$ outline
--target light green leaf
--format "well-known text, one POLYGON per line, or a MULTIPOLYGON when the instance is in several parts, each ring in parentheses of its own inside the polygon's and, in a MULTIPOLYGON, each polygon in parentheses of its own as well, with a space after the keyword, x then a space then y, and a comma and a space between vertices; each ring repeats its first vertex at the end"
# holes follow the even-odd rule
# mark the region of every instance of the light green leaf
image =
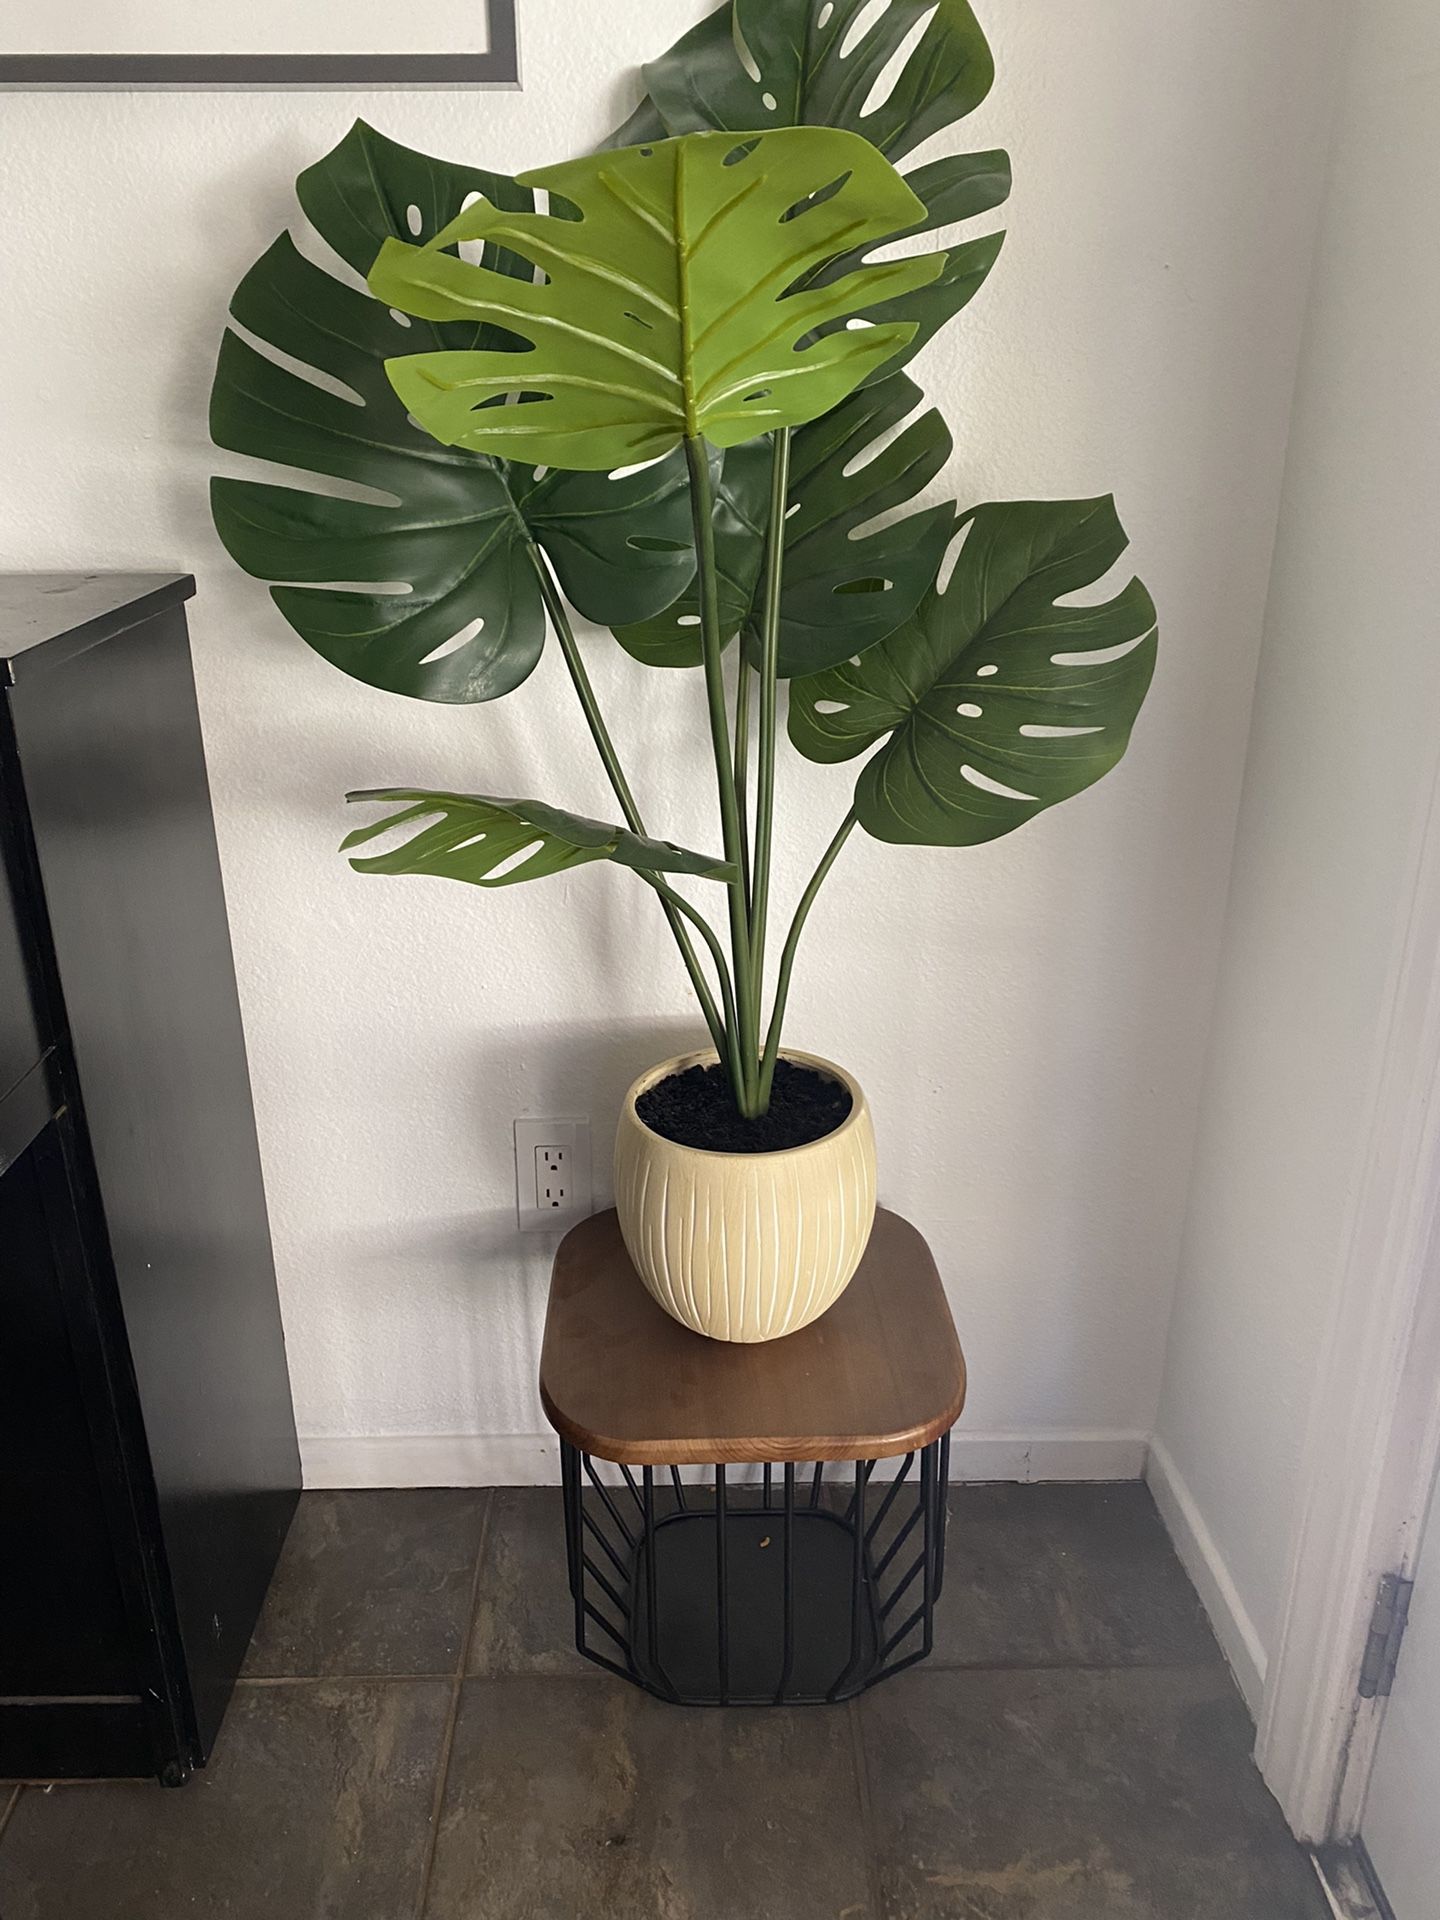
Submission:
MULTIPOLYGON (((983 100, 993 82, 993 60, 968 0, 891 0, 866 23, 867 0, 729 0, 643 69, 647 97, 615 138, 616 145, 708 128, 738 130, 819 123, 864 134, 895 164, 925 139, 964 118, 983 100)), ((997 256, 1004 235, 996 233, 960 242, 945 252, 942 272, 929 286, 866 311, 874 321, 914 321, 918 330, 880 372, 901 367, 974 296, 997 256)), ((1010 191, 1010 165, 1005 153, 939 157, 904 175, 926 207, 926 219, 910 233, 930 231, 979 216, 1002 203, 1010 191)), ((836 264, 846 272, 875 247, 872 243, 836 264)))
MULTIPOLYGON (((684 457, 621 478, 535 469, 440 446, 411 420, 385 374, 385 359, 416 340, 441 348, 514 345, 513 335, 474 324, 411 323, 302 256, 282 234, 245 276, 231 303, 236 330, 224 337, 211 400, 211 436, 222 447, 294 470, 291 480, 222 478, 212 482, 212 509, 219 534, 237 564, 273 585, 272 596, 288 622, 331 663, 373 687, 437 701, 464 702, 497 698, 524 681, 540 656, 546 628, 532 546, 545 548, 567 597, 588 618, 605 625, 644 617, 672 600, 694 571, 684 457), (356 500, 310 489, 308 473, 365 486, 375 497, 356 500)), ((413 222, 433 236, 480 190, 499 203, 529 208, 534 195, 500 175, 452 165, 405 149, 359 122, 334 150, 300 176, 296 191, 314 226, 345 261, 364 272, 385 237, 409 233, 413 222)), ((511 254, 490 250, 497 274, 532 271, 511 254)))
POLYGON ((964 544, 946 591, 929 595, 913 619, 857 662, 791 684, 790 735, 799 751, 816 761, 843 761, 890 737, 859 775, 855 804, 861 826, 882 841, 965 846, 994 839, 1098 780, 1121 759, 1153 673, 1157 642, 1155 605, 1138 579, 1103 604, 1060 604, 1102 579, 1128 544, 1111 498, 1092 500, 984 505, 966 517, 964 544))
POLYGON ((384 805, 392 809, 386 816, 347 835, 340 850, 349 852, 405 824, 416 823, 417 831, 399 846, 377 855, 352 858, 351 865, 362 873, 439 876, 491 888, 541 878, 604 859, 645 872, 678 873, 729 881, 733 871, 725 862, 537 802, 421 790, 385 789, 349 793, 348 801, 384 805))
POLYGON ((857 135, 818 127, 787 129, 740 140, 714 132, 606 153, 521 175, 519 184, 551 195, 549 214, 510 213, 481 199, 422 248, 388 240, 370 274, 371 289, 386 303, 425 319, 499 325, 531 343, 524 351, 436 352, 392 360, 389 373, 406 407, 441 443, 571 468, 613 468, 663 455, 690 436, 724 447, 815 418, 843 399, 906 343, 914 328, 903 322, 820 334, 831 324, 927 285, 943 270, 939 255, 861 267, 824 286, 793 288, 840 252, 868 246, 923 218, 924 208, 872 145, 857 135), (531 260, 542 277, 532 284, 457 258, 449 248, 475 240, 531 260))

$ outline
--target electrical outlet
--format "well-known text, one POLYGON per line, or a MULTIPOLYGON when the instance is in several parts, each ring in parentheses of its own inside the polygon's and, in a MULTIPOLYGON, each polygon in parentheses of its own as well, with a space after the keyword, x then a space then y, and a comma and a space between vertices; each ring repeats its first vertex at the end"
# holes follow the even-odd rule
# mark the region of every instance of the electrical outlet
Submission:
POLYGON ((541 1145, 535 1149, 535 1171, 536 1205, 542 1209, 567 1212, 572 1210, 571 1165, 573 1156, 565 1145, 541 1145))
POLYGON ((518 1225, 522 1231, 560 1231, 593 1210, 589 1121, 585 1118, 553 1119, 522 1119, 514 1122, 518 1225))

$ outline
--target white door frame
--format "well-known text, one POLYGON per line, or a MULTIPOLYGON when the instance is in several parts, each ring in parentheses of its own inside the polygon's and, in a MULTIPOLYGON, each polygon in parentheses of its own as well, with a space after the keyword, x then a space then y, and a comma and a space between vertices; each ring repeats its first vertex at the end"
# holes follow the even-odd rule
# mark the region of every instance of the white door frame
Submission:
POLYGON ((1302 1503, 1293 1541, 1281 1637, 1269 1665, 1257 1750, 1260 1768, 1298 1837, 1315 1845, 1356 1836, 1385 1704, 1358 1698, 1359 1673, 1379 1577, 1387 1571, 1410 1572, 1440 1449, 1440 961, 1440 764, 1431 770, 1412 843, 1412 888, 1393 941, 1393 958, 1354 1195, 1306 1444, 1302 1503))

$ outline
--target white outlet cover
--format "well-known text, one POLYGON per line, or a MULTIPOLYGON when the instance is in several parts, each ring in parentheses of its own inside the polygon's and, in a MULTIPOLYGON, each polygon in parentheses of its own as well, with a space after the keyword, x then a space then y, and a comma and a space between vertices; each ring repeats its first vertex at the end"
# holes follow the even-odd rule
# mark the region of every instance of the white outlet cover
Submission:
POLYGON ((572 1117, 516 1118, 514 1124, 517 1206, 517 1224, 521 1231, 560 1233, 593 1211, 593 1187, 589 1117, 572 1117), (560 1208, 540 1204, 536 1176, 538 1150, 547 1146, 563 1147, 569 1162, 567 1204, 560 1208))

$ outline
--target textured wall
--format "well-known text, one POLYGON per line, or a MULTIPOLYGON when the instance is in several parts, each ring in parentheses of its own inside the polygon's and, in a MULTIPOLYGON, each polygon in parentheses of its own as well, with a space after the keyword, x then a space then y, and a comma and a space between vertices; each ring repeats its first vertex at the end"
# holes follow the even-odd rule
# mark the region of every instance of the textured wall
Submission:
MULTIPOLYGON (((1044 1441, 1148 1432, 1158 1389, 1324 146, 1329 9, 1311 0, 1084 0, 1064 6, 988 0, 1001 77, 985 109, 949 139, 1013 150, 1012 236, 990 286, 918 369, 957 433, 947 485, 963 498, 1115 492, 1163 617, 1161 666, 1129 760, 1114 779, 1012 838, 969 854, 886 850, 857 836, 815 912, 793 999, 792 1040, 848 1062, 868 1088, 880 1143, 882 1197, 923 1226, 946 1272, 973 1367, 972 1430, 1044 1441)), ((697 5, 521 0, 524 91, 483 95, 0 96, 6 266, 0 285, 1 565, 193 568, 201 583, 193 627, 300 1419, 311 1436, 527 1434, 542 1424, 533 1385, 550 1246, 514 1234, 510 1122, 515 1113, 589 1112, 602 1160, 619 1094, 635 1070, 696 1035, 683 978, 646 893, 605 869, 502 895, 352 876, 335 854, 346 786, 407 782, 512 789, 603 812, 607 795, 554 656, 519 696, 489 709, 448 710, 397 701, 349 682, 309 654, 219 549, 205 514, 205 396, 230 288, 293 210, 288 182, 361 112, 401 140, 505 168, 534 163, 598 137, 632 100, 626 72, 700 12, 697 5)), ((677 838, 711 841, 695 682, 644 674, 597 637, 594 670, 645 801, 677 838)), ((847 802, 845 772, 786 766, 778 896, 790 900, 847 802)), ((1138 1448, 1061 1447, 1034 1456, 1052 1469, 1135 1470, 1138 1448)))
POLYGON ((1439 259, 1432 241, 1440 171, 1431 100, 1440 53, 1440 21, 1430 0, 1380 0, 1365 10, 1347 70, 1299 386, 1236 857, 1233 893, 1159 1433, 1265 1654, 1277 1646, 1313 1391, 1373 1122, 1374 1081, 1395 1004, 1397 957, 1414 904, 1420 827, 1433 797, 1440 658, 1435 639, 1435 502, 1440 493, 1439 259))

